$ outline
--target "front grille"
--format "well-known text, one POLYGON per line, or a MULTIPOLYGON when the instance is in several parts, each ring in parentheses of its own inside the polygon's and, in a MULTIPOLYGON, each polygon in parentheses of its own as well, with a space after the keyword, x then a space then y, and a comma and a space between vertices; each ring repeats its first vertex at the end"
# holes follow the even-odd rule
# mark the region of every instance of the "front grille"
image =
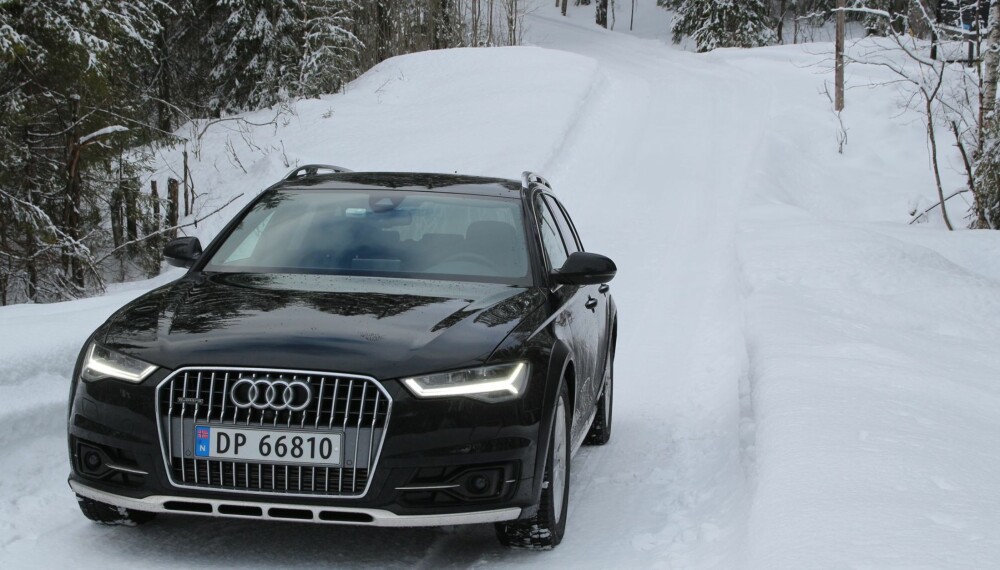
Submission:
POLYGON ((175 372, 158 386, 157 397, 161 442, 170 480, 175 486, 257 493, 316 496, 359 497, 364 495, 377 462, 391 409, 391 400, 381 385, 372 378, 341 374, 258 369, 223 368, 185 368, 175 372), (198 458, 194 455, 196 425, 228 427, 253 427, 279 430, 342 433, 343 459, 339 468, 251 461, 198 458), (274 408, 238 407, 231 396, 234 384, 242 379, 306 383, 311 389, 311 402, 301 411, 274 408))

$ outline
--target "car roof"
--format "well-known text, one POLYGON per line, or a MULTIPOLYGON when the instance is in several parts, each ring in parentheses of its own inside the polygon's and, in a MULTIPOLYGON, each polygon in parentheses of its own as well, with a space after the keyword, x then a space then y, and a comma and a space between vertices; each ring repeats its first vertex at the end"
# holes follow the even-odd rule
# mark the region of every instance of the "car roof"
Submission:
POLYGON ((338 172, 312 175, 281 181, 270 188, 276 190, 306 189, 321 190, 356 189, 360 187, 414 191, 458 193, 462 194, 511 198, 519 198, 523 189, 519 181, 497 178, 451 174, 397 172, 338 172))

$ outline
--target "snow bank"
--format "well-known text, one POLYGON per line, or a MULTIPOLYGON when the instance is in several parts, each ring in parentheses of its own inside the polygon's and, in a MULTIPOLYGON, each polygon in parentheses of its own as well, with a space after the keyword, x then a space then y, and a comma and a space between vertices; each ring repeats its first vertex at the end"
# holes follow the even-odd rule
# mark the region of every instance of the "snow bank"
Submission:
MULTIPOLYGON (((425 52, 396 57, 383 62, 347 86, 345 93, 294 102, 287 110, 265 110, 241 116, 246 121, 228 120, 211 124, 199 139, 204 122, 181 127, 176 133, 189 139, 190 166, 196 190, 208 194, 197 202, 205 214, 241 192, 243 196, 220 215, 188 231, 204 240, 213 237, 240 206, 297 166, 314 163, 339 165, 354 170, 444 172, 519 178, 523 170, 541 170, 557 151, 559 142, 572 125, 591 92, 600 84, 600 74, 594 60, 569 53, 532 47, 515 47, 484 50, 468 48, 425 52)), ((162 151, 155 177, 164 188, 168 177, 180 178, 182 145, 162 151)))
MULTIPOLYGON (((751 365, 752 407, 756 426, 754 492, 748 525, 748 568, 940 567, 992 568, 1000 558, 1000 492, 996 485, 1000 456, 992 452, 1000 435, 1000 361, 995 343, 1000 336, 1000 233, 976 231, 946 232, 937 212, 926 225, 907 226, 913 203, 929 203, 935 193, 920 116, 897 108, 900 97, 883 69, 855 64, 849 66, 850 84, 879 86, 848 91, 844 123, 849 135, 844 155, 836 154, 837 121, 816 102, 826 77, 808 71, 828 65, 822 44, 806 48, 815 55, 789 48, 719 54, 715 57, 768 74, 779 92, 758 175, 751 182, 752 195, 740 221, 739 254, 746 290, 746 333, 751 365)), ((946 189, 964 184, 955 150, 947 147, 943 159, 946 189)), ((958 200, 952 202, 952 220, 961 218, 958 200)))

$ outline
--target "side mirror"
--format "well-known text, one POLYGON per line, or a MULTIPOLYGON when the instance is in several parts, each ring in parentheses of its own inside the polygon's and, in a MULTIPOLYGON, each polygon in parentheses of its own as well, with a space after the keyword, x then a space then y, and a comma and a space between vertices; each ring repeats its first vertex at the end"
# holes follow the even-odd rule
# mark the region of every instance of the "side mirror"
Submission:
POLYGON ((178 267, 190 268, 201 255, 203 250, 199 240, 195 237, 182 237, 174 239, 167 243, 164 249, 164 256, 168 264, 178 267))
POLYGON ((581 285, 593 285, 605 283, 613 279, 617 271, 615 263, 610 259, 599 254, 584 252, 576 252, 571 254, 562 267, 553 273, 553 279, 558 284, 581 285))

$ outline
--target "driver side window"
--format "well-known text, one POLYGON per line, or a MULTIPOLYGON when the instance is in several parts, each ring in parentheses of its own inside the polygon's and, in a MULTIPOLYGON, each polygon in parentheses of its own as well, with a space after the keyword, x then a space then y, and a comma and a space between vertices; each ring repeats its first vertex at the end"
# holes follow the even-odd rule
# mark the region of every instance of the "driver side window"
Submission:
POLYGON ((561 237, 554 216, 540 194, 535 197, 535 208, 538 218, 540 233, 542 244, 549 262, 550 270, 554 270, 562 267, 568 256, 565 246, 561 237))

